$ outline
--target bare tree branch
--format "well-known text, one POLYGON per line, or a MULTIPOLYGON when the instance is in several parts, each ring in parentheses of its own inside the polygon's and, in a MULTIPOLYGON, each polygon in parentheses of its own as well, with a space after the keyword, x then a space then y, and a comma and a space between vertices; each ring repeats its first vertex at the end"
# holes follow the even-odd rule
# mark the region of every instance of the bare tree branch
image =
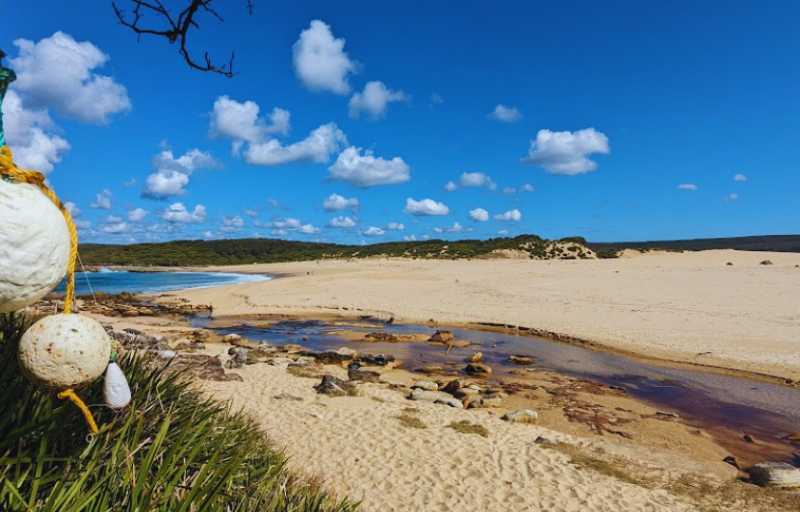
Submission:
MULTIPOLYGON (((160 0, 126 0, 135 6, 127 13, 118 7, 115 1, 111 3, 118 19, 122 25, 133 30, 139 38, 142 34, 164 37, 172 44, 178 42, 180 47, 179 52, 191 68, 206 72, 218 73, 231 79, 234 75, 233 67, 235 52, 231 52, 231 56, 228 64, 220 67, 212 63, 207 51, 203 58, 204 63, 195 58, 186 47, 188 31, 201 28, 195 18, 200 10, 222 21, 224 20, 211 5, 215 0, 189 0, 189 5, 178 14, 176 18, 160 0), (153 17, 161 21, 162 27, 157 28, 145 24, 153 17)), ((252 14, 253 10, 252 0, 247 0, 247 10, 252 14)))

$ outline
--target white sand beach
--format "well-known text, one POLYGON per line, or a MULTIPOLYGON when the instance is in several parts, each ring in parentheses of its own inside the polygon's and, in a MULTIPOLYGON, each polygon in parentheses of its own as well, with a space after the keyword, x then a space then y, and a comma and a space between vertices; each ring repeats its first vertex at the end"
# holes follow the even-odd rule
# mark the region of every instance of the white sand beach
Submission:
POLYGON ((286 279, 180 292, 179 296, 200 304, 213 304, 215 316, 270 314, 309 315, 333 314, 351 317, 370 315, 399 322, 424 323, 433 320, 444 326, 478 322, 491 322, 542 329, 648 357, 757 372, 795 380, 800 379, 800 254, 720 250, 678 253, 645 253, 627 251, 621 259, 603 260, 538 261, 509 259, 440 261, 400 259, 379 259, 223 267, 216 270, 255 272, 292 276, 286 279), (758 264, 769 259, 773 265, 758 264))

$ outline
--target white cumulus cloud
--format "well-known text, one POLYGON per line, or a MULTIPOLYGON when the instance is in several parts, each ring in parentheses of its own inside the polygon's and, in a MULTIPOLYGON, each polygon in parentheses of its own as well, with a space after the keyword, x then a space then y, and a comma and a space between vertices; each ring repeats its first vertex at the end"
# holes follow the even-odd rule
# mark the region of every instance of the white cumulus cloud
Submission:
POLYGON ((90 207, 94 209, 103 209, 110 210, 112 207, 111 201, 111 197, 113 196, 112 192, 105 188, 103 191, 97 194, 94 202, 90 204, 90 207))
POLYGON ((505 236, 509 234, 509 231, 507 230, 499 230, 497 233, 498 235, 505 236))
POLYGON ((357 210, 359 206, 359 200, 356 198, 347 198, 333 192, 328 198, 323 201, 323 209, 328 212, 336 212, 348 209, 357 210))
POLYGON ((15 90, 9 88, 3 102, 4 126, 6 142, 13 152, 15 163, 23 168, 33 169, 45 174, 52 171, 55 164, 61 161, 63 153, 70 149, 70 144, 64 139, 53 132, 58 129, 45 108, 27 108, 15 90))
POLYGON ((748 180, 747 176, 743 175, 745 174, 737 173, 734 177, 734 181, 738 181, 743 182, 748 180))
POLYGON ((243 229, 244 225, 244 220, 240 216, 236 215, 229 215, 222 218, 222 227, 220 227, 219 232, 224 233, 235 233, 243 229))
POLYGON ((419 216, 441 216, 449 214, 449 208, 441 202, 437 202, 428 198, 417 201, 412 198, 407 198, 406 205, 404 209, 404 213, 419 216))
POLYGON ((403 237, 403 240, 406 241, 416 241, 417 239, 417 237, 413 234, 411 235, 407 235, 403 237))
POLYGON ((405 228, 404 224, 401 223, 391 222, 387 224, 386 229, 386 230, 390 230, 403 231, 405 228))
POLYGON ((513 209, 502 214, 498 214, 493 217, 497 220, 504 221, 521 221, 522 215, 520 211, 516 209, 513 209))
POLYGON ((488 221, 489 217, 489 213, 485 210, 481 208, 477 208, 470 211, 468 216, 474 220, 479 222, 483 222, 488 221))
POLYGON ((483 173, 479 172, 474 172, 472 173, 462 173, 460 177, 460 185, 463 187, 475 187, 486 186, 494 191, 497 187, 496 184, 490 177, 483 173))
POLYGON ((329 123, 319 127, 311 132, 307 138, 286 146, 274 139, 257 143, 250 143, 244 154, 245 161, 249 164, 272 166, 295 162, 305 162, 324 163, 328 161, 331 155, 339 150, 341 145, 348 143, 345 134, 339 129, 335 123, 329 123))
POLYGON ((269 116, 269 121, 259 116, 260 108, 258 104, 252 101, 239 102, 231 99, 227 96, 220 96, 216 100, 210 113, 210 123, 209 134, 213 137, 226 137, 234 140, 234 148, 238 149, 242 141, 254 143, 262 142, 275 134, 287 135, 290 129, 290 111, 275 107, 269 116))
POLYGON ((365 236, 382 236, 385 234, 385 230, 382 229, 377 227, 369 227, 361 233, 365 236))
POLYGON ((195 148, 188 151, 180 157, 175 158, 171 150, 162 151, 153 158, 151 164, 157 171, 147 177, 143 186, 142 197, 157 200, 165 200, 173 196, 185 194, 191 174, 197 169, 218 167, 222 165, 208 153, 195 148))
POLYGON ((207 210, 204 205, 196 205, 193 211, 189 211, 182 203, 178 202, 171 205, 160 214, 159 217, 166 222, 173 224, 180 224, 201 223, 205 221, 207 210))
POLYGON ((144 219, 149 213, 149 212, 141 208, 137 208, 128 212, 128 219, 132 222, 138 222, 144 219))
POLYGON ((505 122, 514 122, 519 121, 522 117, 520 111, 515 107, 507 107, 499 103, 492 112, 488 116, 489 118, 505 122))
POLYGON ((320 233, 321 229, 314 226, 310 224, 303 224, 297 231, 302 234, 311 235, 315 235, 320 233))
POLYGON ((333 36, 330 26, 320 20, 312 20, 308 29, 302 31, 299 38, 293 46, 293 62, 296 75, 304 86, 313 91, 321 92, 326 91, 338 94, 348 94, 351 89, 347 79, 349 75, 358 72, 359 65, 347 55, 344 50, 345 41, 342 37, 338 39, 333 36))
POLYGON ((357 188, 367 188, 375 186, 403 183, 410 179, 410 167, 399 157, 395 157, 390 160, 373 156, 372 152, 367 150, 361 155, 362 149, 350 146, 340 153, 335 163, 328 168, 330 178, 334 180, 341 180, 357 188))
POLYGON ((357 118, 363 113, 375 120, 379 119, 385 116, 387 112, 388 104, 394 102, 406 101, 410 99, 409 95, 402 91, 393 91, 380 81, 371 81, 366 84, 363 92, 356 92, 351 98, 349 102, 349 113, 350 117, 357 118))
POLYGON ((587 173, 597 168, 597 163, 588 157, 593 154, 610 154, 610 148, 607 136, 593 128, 572 132, 555 132, 545 129, 539 131, 535 139, 531 140, 529 153, 523 162, 539 165, 552 174, 573 175, 587 173))
POLYGON ((452 192, 458 189, 458 185, 454 182, 450 181, 446 183, 444 187, 447 192, 452 192))
POLYGON ((355 227, 356 223, 353 219, 347 216, 340 216, 332 219, 329 223, 329 227, 342 228, 350 228, 355 227))
POLYGON ((125 223, 116 223, 114 224, 110 224, 102 227, 99 229, 103 232, 111 234, 116 234, 124 232, 128 229, 128 225, 125 223))
POLYGON ((17 73, 17 79, 13 87, 24 95, 25 104, 33 108, 52 106, 59 115, 89 123, 104 124, 109 121, 111 115, 130 110, 131 104, 126 88, 110 77, 97 74, 94 70, 104 65, 110 57, 90 42, 77 42, 69 35, 59 31, 37 43, 26 39, 18 39, 13 42, 18 48, 18 57, 9 59, 11 66, 17 73))
POLYGON ((684 184, 679 184, 677 188, 680 190, 698 191, 698 188, 696 184, 691 184, 688 183, 684 184))

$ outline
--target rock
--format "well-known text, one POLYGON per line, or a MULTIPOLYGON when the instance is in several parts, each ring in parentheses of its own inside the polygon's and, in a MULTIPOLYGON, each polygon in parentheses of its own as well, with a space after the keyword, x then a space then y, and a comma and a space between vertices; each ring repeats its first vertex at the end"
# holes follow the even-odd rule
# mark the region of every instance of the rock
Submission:
POLYGON ((462 378, 458 378, 446 383, 442 389, 445 393, 453 394, 461 388, 469 386, 471 384, 471 380, 466 379, 462 378))
POLYGON ((358 356, 358 352, 357 351, 347 347, 342 347, 336 351, 340 354, 344 355, 348 355, 353 359, 357 357, 358 356))
POLYGON ((518 423, 535 423, 538 417, 538 413, 536 411, 528 409, 517 409, 519 410, 511 411, 507 412, 501 419, 511 422, 518 423))
POLYGON ((443 397, 438 399, 433 403, 437 404, 441 404, 460 409, 464 408, 462 402, 455 398, 449 397, 443 397))
POLYGON ((469 363, 465 369, 466 373, 473 376, 481 377, 486 378, 492 376, 492 370, 489 366, 481 364, 475 363, 469 363))
POLYGON ((482 352, 476 352, 465 359, 469 363, 481 363, 482 361, 483 356, 482 352))
POLYGON ((787 436, 786 439, 792 442, 799 443, 800 443, 800 431, 794 433, 787 436))
POLYGON ((541 446, 547 447, 549 446, 553 446, 557 444, 557 442, 550 439, 542 436, 538 436, 535 440, 534 443, 541 446))
POLYGON ((446 343, 450 342, 454 340, 454 336, 452 331, 442 330, 438 330, 427 340, 430 342, 439 342, 446 343))
POLYGON ((133 328, 124 328, 123 331, 130 334, 135 335, 146 335, 146 333, 140 330, 133 328))
POLYGON ((457 390, 452 393, 456 398, 462 399, 468 396, 480 395, 480 391, 468 387, 464 387, 457 390))
POLYGON ((261 342, 255 349, 259 354, 269 354, 274 353, 278 351, 278 348, 266 343, 261 342))
POLYGON ((160 350, 156 352, 157 356, 163 359, 171 359, 177 356, 177 352, 173 350, 160 350))
POLYGON ((197 350, 202 350, 206 349, 206 345, 204 343, 197 341, 199 342, 194 342, 189 344, 190 349, 197 350))
POLYGON ((274 399, 283 400, 303 401, 304 400, 302 396, 298 394, 289 392, 283 392, 278 394, 273 397, 274 399))
POLYGON ((437 383, 430 381, 420 380, 415 382, 412 388, 417 388, 429 391, 438 391, 439 388, 437 383))
POLYGON ((770 260, 764 260, 760 262, 759 265, 765 265, 765 266, 769 265, 773 265, 773 262, 770 260))
MULTIPOLYGON (((308 365, 310 363, 318 363, 317 359, 313 357, 307 356, 301 356, 296 359, 295 358, 295 363, 308 365)), ((322 364, 324 363, 320 363, 318 364, 322 364)))
POLYGON ((229 334, 224 336, 222 340, 224 343, 228 343, 235 346, 247 345, 247 340, 241 336, 237 334, 229 334))
POLYGON ((414 389, 411 394, 409 398, 415 401, 423 401, 427 402, 434 403, 441 398, 447 397, 439 392, 428 391, 421 389, 414 389))
POLYGON ((379 332, 377 331, 366 334, 363 340, 365 342, 398 342, 398 337, 392 333, 384 332, 379 332))
POLYGON ((748 434, 744 434, 743 439, 745 441, 748 443, 754 444, 756 441, 754 437, 752 435, 748 434))
POLYGON ((730 464, 738 469, 743 471, 747 470, 750 466, 750 462, 745 459, 731 455, 727 456, 723 459, 723 462, 730 464))
POLYGON ((248 358, 246 353, 242 352, 236 352, 231 359, 227 362, 226 366, 231 369, 241 368, 248 363, 248 358))
POLYGON ((349 354, 345 354, 335 351, 316 352, 310 351, 304 351, 299 353, 304 356, 312 357, 320 363, 324 365, 336 365, 344 367, 353 360, 353 356, 349 354))
POLYGON ((292 353, 297 352, 301 352, 305 349, 299 345, 295 344, 284 344, 280 346, 280 350, 284 352, 292 353))
POLYGON ((330 375, 324 375, 320 384, 319 384, 313 388, 319 393, 334 397, 349 396, 347 395, 354 396, 356 393, 354 385, 330 375))
POLYGON ((362 369, 354 364, 349 367, 348 372, 348 379, 351 381, 358 381, 370 383, 376 383, 380 382, 380 374, 376 371, 366 369, 362 369))
POLYGON ((511 355, 508 359, 509 363, 517 365, 530 365, 534 364, 535 360, 533 357, 524 355, 511 355))
POLYGON ((130 311, 126 311, 122 312, 121 316, 130 318, 131 317, 137 317, 139 316, 139 312, 134 310, 128 310, 130 311))
POLYGON ((491 395, 489 396, 483 396, 475 397, 473 400, 472 397, 468 397, 465 401, 466 408, 499 408, 502 404, 502 398, 498 396, 491 395))
POLYGON ((726 265, 729 266, 733 266, 733 263, 731 262, 727 262, 726 265))
POLYGON ((750 480, 756 484, 765 487, 772 487, 795 488, 800 487, 800 471, 790 464, 783 462, 769 462, 769 461, 753 465, 749 470, 750 480))
POLYGON ((377 356, 369 354, 362 354, 355 359, 355 361, 363 365, 386 366, 396 361, 395 356, 391 355, 378 354, 377 356))
POLYGON ((285 364, 289 365, 295 362, 292 359, 288 358, 279 357, 275 357, 275 358, 268 359, 266 362, 271 365, 276 366, 282 365, 285 364))
POLYGON ((206 341, 210 338, 210 334, 207 330, 199 329, 192 332, 191 335, 195 340, 202 341, 206 341))

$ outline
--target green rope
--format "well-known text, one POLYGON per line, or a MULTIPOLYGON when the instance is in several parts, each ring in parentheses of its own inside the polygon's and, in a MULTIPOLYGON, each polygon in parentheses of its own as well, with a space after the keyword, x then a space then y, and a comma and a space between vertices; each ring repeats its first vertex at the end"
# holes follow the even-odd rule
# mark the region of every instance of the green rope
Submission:
POLYGON ((0 147, 5 146, 5 135, 3 127, 2 110, 2 103, 10 83, 16 79, 16 74, 10 69, 4 67, 0 67, 0 147))

